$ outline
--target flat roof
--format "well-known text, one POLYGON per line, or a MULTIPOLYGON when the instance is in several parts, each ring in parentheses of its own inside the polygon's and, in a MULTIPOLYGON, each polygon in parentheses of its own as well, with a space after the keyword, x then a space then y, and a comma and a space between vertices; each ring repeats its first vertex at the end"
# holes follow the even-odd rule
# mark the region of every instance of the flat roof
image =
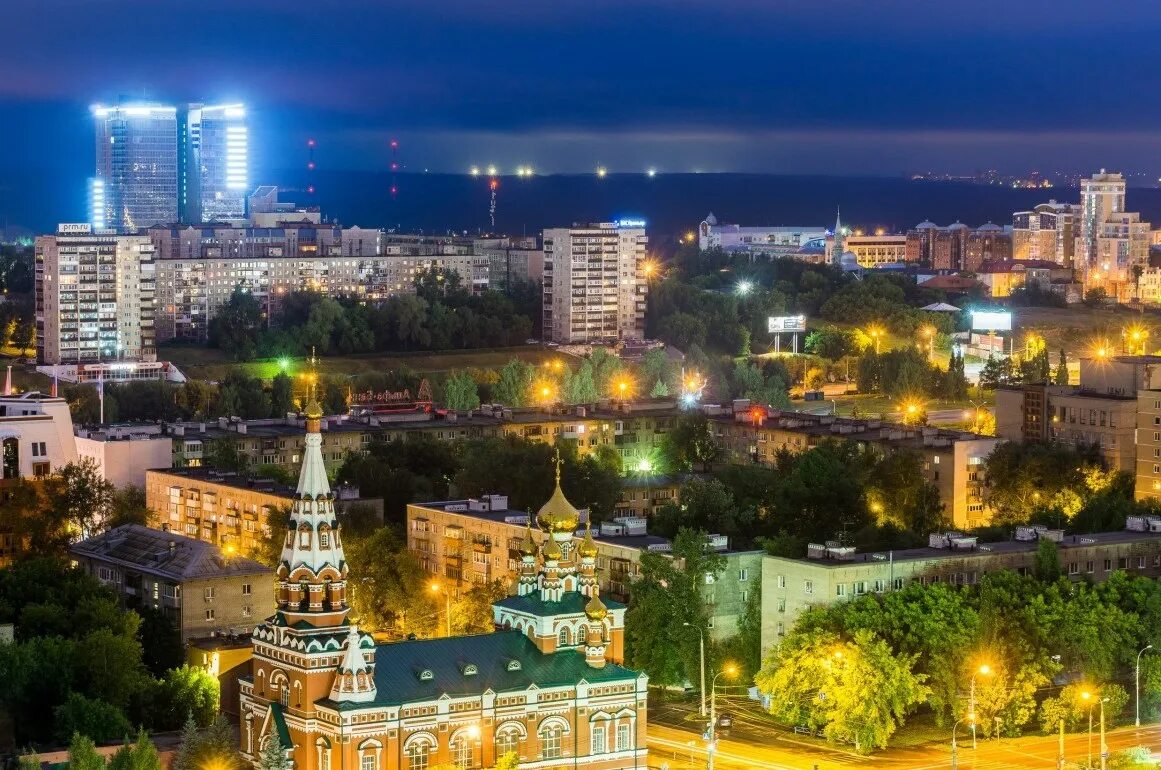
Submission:
MULTIPOLYGON (((284 484, 269 478, 252 478, 240 473, 216 470, 208 467, 186 467, 184 468, 163 468, 149 469, 147 473, 166 474, 196 481, 201 481, 243 490, 265 493, 284 498, 293 499, 296 495, 295 485, 284 484)), ((336 491, 344 488, 345 485, 338 484, 331 488, 336 491)))

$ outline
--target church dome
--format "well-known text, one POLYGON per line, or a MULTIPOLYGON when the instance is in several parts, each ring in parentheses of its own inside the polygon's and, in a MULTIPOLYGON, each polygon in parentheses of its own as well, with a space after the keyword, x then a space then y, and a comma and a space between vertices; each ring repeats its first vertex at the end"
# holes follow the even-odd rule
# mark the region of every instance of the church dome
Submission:
POLYGON ((588 619, 594 621, 601 621, 605 619, 608 613, 607 608, 600 599, 598 593, 594 592, 591 598, 585 607, 585 613, 588 619))
POLYGON ((316 400, 312 398, 306 406, 304 410, 304 415, 306 419, 315 420, 321 419, 323 412, 321 407, 316 400))
POLYGON ((586 525, 586 529, 585 536, 578 548, 578 554, 583 558, 595 558, 597 555, 597 547, 592 535, 590 525, 586 525))
POLYGON ((523 555, 530 556, 535 554, 536 550, 536 543, 532 536, 531 527, 531 519, 529 522, 523 541, 522 541, 520 550, 523 555))
POLYGON ((559 544, 554 538, 549 537, 546 542, 543 548, 543 555, 546 560, 558 560, 562 558, 563 554, 559 544))
POLYGON ((576 508, 572 506, 564 495, 560 485, 560 462, 558 456, 556 468, 556 479, 555 488, 550 498, 540 509, 537 515, 537 525, 550 533, 574 533, 579 525, 580 515, 576 508))

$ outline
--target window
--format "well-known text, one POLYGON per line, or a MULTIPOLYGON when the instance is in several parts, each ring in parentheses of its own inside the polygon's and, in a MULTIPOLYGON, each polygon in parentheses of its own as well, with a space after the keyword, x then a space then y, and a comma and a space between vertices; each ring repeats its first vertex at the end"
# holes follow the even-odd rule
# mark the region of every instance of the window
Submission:
POLYGON ((377 770, 377 763, 374 751, 365 751, 360 761, 360 770, 377 770))
POLYGON ((203 592, 205 601, 210 602, 214 600, 216 591, 215 587, 211 586, 212 587, 206 587, 203 592))
POLYGON ((777 622, 776 632, 779 637, 784 636, 785 632, 785 627, 783 622, 777 622))
POLYGON ((570 636, 568 628, 561 628, 558 637, 558 646, 565 647, 570 645, 570 636))
POLYGON ((411 745, 406 748, 405 752, 407 759, 407 770, 428 770, 429 766, 430 756, 433 745, 430 739, 425 736, 414 741, 411 745))
POLYGON ((466 770, 472 766, 473 752, 473 743, 468 735, 465 733, 454 738, 451 743, 450 748, 451 757, 453 765, 460 770, 466 770))
POLYGON ((305 529, 301 529, 299 533, 299 547, 304 548, 310 548, 310 535, 309 530, 305 529))
POLYGON ((1091 574, 1094 572, 1094 561, 1090 560, 1086 562, 1086 573, 1091 574))
POLYGON ((329 547, 329 533, 325 531, 320 533, 320 547, 325 548, 329 547))
POLYGON ((786 610, 786 598, 778 598, 777 611, 780 613, 784 613, 786 610))
POLYGON ((836 585, 836 596, 840 597, 844 597, 846 594, 846 585, 841 583, 836 585))
POLYGON ((1137 569, 1144 569, 1146 565, 1145 556, 1138 556, 1136 560, 1136 565, 1137 569))
POLYGON ((739 570, 739 581, 743 582, 749 579, 748 573, 748 569, 743 568, 739 570))
POLYGON ((779 575, 777 578, 777 583, 779 588, 786 588, 786 580, 784 575, 779 575))
POLYGON ((113 570, 107 567, 98 567, 98 576, 101 581, 110 582, 113 580, 113 570))
POLYGON ((321 742, 318 746, 319 754, 319 770, 330 770, 330 748, 321 742))
POLYGON ((622 723, 617 727, 616 742, 616 752, 628 751, 631 747, 630 725, 626 723, 622 723))
POLYGON ((541 728, 539 733, 541 752, 541 760, 556 759, 561 758, 562 727, 557 723, 553 723, 541 728))
POLYGON ((741 596, 741 602, 744 604, 748 602, 749 593, 746 589, 740 592, 741 596))
POLYGON ((1079 574, 1079 564, 1074 562, 1068 564, 1068 575, 1074 575, 1079 574))
POLYGON ((606 728, 602 725, 600 726, 594 726, 592 730, 591 745, 590 753, 595 755, 605 753, 607 749, 606 728))
POLYGON ((250 618, 252 614, 252 609, 250 605, 243 605, 241 609, 241 613, 242 617, 246 618, 250 618))
POLYGON ((903 587, 903 578, 895 578, 893 582, 893 590, 901 590, 903 587))
POLYGON ((862 595, 866 593, 866 585, 867 585, 865 581, 859 581, 854 584, 854 589, 855 595, 862 595))
POLYGON ((1111 559, 1104 559, 1103 564, 1103 570, 1106 572, 1111 571, 1112 567, 1112 563, 1111 559))
POLYGON ((212 608, 207 608, 205 611, 205 618, 207 622, 214 621, 215 619, 215 610, 212 608))
POLYGON ((509 753, 518 753, 518 749, 520 741, 520 733, 518 729, 514 727, 509 727, 501 730, 496 737, 496 755, 499 757, 509 753))
POLYGON ((809 594, 813 594, 813 581, 807 579, 804 583, 804 593, 809 594))
POLYGON ((247 596, 251 595, 252 590, 252 586, 250 583, 242 584, 242 595, 247 596))
POLYGON ((881 579, 876 579, 873 585, 873 589, 875 593, 882 593, 885 589, 885 581, 881 579))

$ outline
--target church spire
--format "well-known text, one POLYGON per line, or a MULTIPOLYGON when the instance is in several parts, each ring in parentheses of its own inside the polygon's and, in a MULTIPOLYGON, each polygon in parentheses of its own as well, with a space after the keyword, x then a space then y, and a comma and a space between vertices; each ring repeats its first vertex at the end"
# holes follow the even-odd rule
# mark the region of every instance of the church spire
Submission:
POLYGON ((344 625, 349 609, 344 595, 347 570, 334 503, 335 495, 330 489, 322 453, 321 418, 323 412, 314 397, 315 360, 312 354, 312 369, 308 399, 304 412, 306 427, 303 459, 281 558, 277 571, 279 609, 289 625, 302 621, 315 627, 344 625))
POLYGON ((841 263, 841 259, 844 252, 844 240, 841 219, 841 208, 836 205, 836 221, 834 235, 834 241, 831 258, 833 264, 837 265, 841 263))

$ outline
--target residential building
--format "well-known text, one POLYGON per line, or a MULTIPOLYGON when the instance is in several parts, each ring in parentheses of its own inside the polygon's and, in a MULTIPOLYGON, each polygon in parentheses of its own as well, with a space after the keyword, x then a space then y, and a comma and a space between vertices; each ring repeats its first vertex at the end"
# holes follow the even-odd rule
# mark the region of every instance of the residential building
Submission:
POLYGON ((78 458, 92 461, 103 478, 119 488, 134 486, 145 490, 147 470, 169 468, 173 458, 172 437, 162 432, 161 425, 108 425, 96 429, 78 428, 74 439, 78 458))
POLYGON ((1138 298, 1136 269, 1143 271, 1148 268, 1150 247, 1152 239, 1150 223, 1141 221, 1139 213, 1120 212, 1111 215, 1099 225, 1095 243, 1095 261, 1089 264, 1086 286, 1104 288, 1110 298, 1123 302, 1128 302, 1138 298))
POLYGON ((943 228, 930 221, 924 221, 907 233, 907 262, 916 263, 937 271, 973 272, 985 261, 1010 259, 1012 252, 1012 234, 1008 229, 989 223, 973 229, 959 221, 943 228))
MULTIPOLYGON (((246 215, 246 194, 249 183, 249 138, 244 104, 207 105, 191 104, 180 109, 178 142, 180 161, 178 190, 180 221, 190 223, 213 222, 243 219, 246 215)), ((177 220, 163 218, 140 225, 145 226, 177 220)))
POLYGON ((507 238, 498 239, 478 239, 473 242, 473 253, 489 258, 488 276, 490 289, 503 291, 520 282, 542 282, 544 271, 544 251, 534 238, 513 239, 507 238))
POLYGON ((711 212, 698 226, 698 247, 703 250, 720 248, 728 252, 742 252, 764 257, 791 256, 812 242, 825 240, 829 233, 825 226, 810 227, 786 226, 745 226, 734 224, 721 224, 711 212))
POLYGON ((246 633, 274 608, 273 570, 255 561, 237 556, 226 556, 210 543, 129 523, 69 546, 70 556, 78 567, 112 589, 128 607, 147 607, 161 612, 174 623, 183 641, 227 632, 246 633))
POLYGON ((643 222, 623 220, 617 223, 606 223, 568 228, 546 229, 543 234, 544 261, 543 300, 543 340, 564 344, 578 344, 643 339, 645 304, 648 284, 644 274, 647 238, 643 222))
POLYGON ((739 400, 731 409, 710 415, 711 430, 731 461, 757 463, 773 467, 780 451, 803 452, 826 440, 854 441, 866 450, 883 454, 902 451, 915 451, 926 479, 937 488, 947 516, 956 527, 969 528, 988 525, 991 515, 982 496, 985 483, 983 464, 998 443, 998 439, 960 431, 924 426, 909 426, 877 420, 867 420, 782 411, 750 406, 749 401, 739 400))
POLYGON ((1078 204, 1060 203, 1051 199, 1048 203, 1040 204, 1030 211, 1015 212, 1013 216, 1012 237, 1012 258, 1018 260, 1045 260, 1068 268, 1075 267, 1074 258, 1082 207, 1078 204))
POLYGON ((38 363, 48 365, 80 362, 155 361, 154 306, 154 248, 148 237, 117 235, 107 231, 94 231, 89 224, 61 224, 56 235, 38 237, 35 242, 35 291, 38 363))
POLYGON ((764 556, 762 574, 762 648, 764 652, 779 643, 801 613, 811 607, 825 606, 859 596, 901 590, 910 582, 975 585, 987 574, 1009 569, 1026 575, 1033 570, 1040 538, 1056 541, 1061 568, 1071 581, 1103 581, 1118 571, 1154 578, 1161 577, 1161 520, 1130 517, 1125 531, 1065 536, 1062 531, 1039 527, 1020 527, 1013 542, 984 543, 956 532, 931 534, 929 547, 866 553, 832 543, 811 545, 806 558, 764 556))
POLYGON ((96 105, 92 109, 96 130, 96 173, 90 184, 90 225, 97 230, 110 229, 129 234, 158 223, 176 221, 178 216, 178 193, 179 165, 177 108, 167 105, 137 103, 110 107, 96 105))
POLYGON ((240 717, 240 693, 239 680, 249 674, 253 650, 253 643, 250 634, 228 634, 191 639, 186 644, 186 664, 203 670, 219 682, 219 711, 236 723, 240 717))
POLYGON ((1095 269, 1099 262, 1098 238, 1101 234, 1104 223, 1111 217, 1125 212, 1125 200, 1126 184, 1123 176, 1119 173, 1108 173, 1102 168, 1098 174, 1080 180, 1080 208, 1079 237, 1076 247, 1076 257, 1086 272, 1095 269))
MULTIPOLYGON (((295 498, 295 489, 270 479, 256 478, 204 468, 162 468, 145 471, 144 487, 151 526, 161 530, 175 532, 213 544, 230 554, 254 554, 263 549, 270 534, 269 519, 274 512, 291 507, 295 498)), ((336 488, 335 506, 341 512, 354 503, 369 508, 382 520, 384 503, 380 498, 367 499, 359 497, 359 488, 349 485, 341 485, 336 488)))
POLYGON ((0 482, 22 478, 43 478, 57 471, 62 466, 77 461, 78 456, 73 438, 73 425, 67 400, 35 392, 26 392, 18 395, 0 396, 0 482))
POLYGON ((495 633, 379 644, 350 621, 345 585, 360 576, 348 574, 321 454, 320 409, 313 401, 306 409, 306 452, 277 577, 277 612, 253 632, 252 674, 240 681, 240 747, 244 758, 257 768, 262 749, 274 740, 297 769, 316 770, 347 767, 362 770, 417 770, 447 763, 460 767, 491 767, 502 754, 514 753, 521 764, 552 770, 580 767, 607 770, 646 766, 647 677, 622 667, 625 605, 601 598, 596 579, 595 546, 590 536, 577 545, 572 538, 581 517, 557 487, 536 518, 549 535, 538 539, 527 526, 521 546, 517 594, 494 603, 495 633))
POLYGON ((1066 296, 1069 289, 1074 287, 1073 270, 1053 261, 1027 259, 1029 260, 989 260, 981 263, 974 271, 977 277, 988 289, 989 295, 993 298, 1003 298, 1011 296, 1013 290, 1033 285, 1045 292, 1055 292, 1066 296))
POLYGON ((1080 449, 1096 447, 1111 468, 1133 473, 1137 462, 1134 436, 1137 424, 1137 395, 1103 393, 1079 387, 1042 384, 1003 386, 996 389, 996 436, 1008 441, 1057 441, 1080 449))

